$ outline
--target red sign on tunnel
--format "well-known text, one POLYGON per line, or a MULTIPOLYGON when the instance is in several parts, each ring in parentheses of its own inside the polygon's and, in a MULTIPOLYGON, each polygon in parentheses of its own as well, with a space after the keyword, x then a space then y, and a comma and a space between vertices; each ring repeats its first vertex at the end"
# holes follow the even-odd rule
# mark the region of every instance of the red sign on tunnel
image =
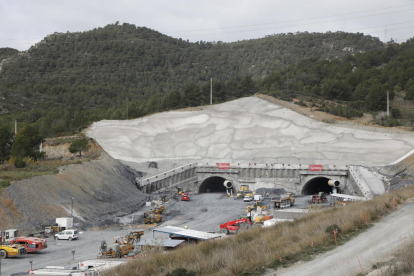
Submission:
POLYGON ((230 169, 230 163, 217 163, 217 168, 220 169, 230 169))
POLYGON ((309 165, 309 171, 321 171, 323 170, 323 166, 321 165, 309 165))

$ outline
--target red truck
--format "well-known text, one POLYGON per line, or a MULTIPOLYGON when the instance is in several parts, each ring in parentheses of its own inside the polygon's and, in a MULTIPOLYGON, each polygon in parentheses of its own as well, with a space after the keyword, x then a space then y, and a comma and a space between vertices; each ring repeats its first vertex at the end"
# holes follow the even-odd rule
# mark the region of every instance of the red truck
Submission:
POLYGON ((240 231, 245 230, 251 227, 252 225, 251 221, 249 219, 245 218, 235 220, 226 222, 227 223, 220 224, 220 228, 222 233, 228 235, 226 234, 232 233, 236 233, 240 231))
POLYGON ((182 193, 181 196, 181 201, 190 201, 190 199, 188 193, 182 193))
POLYGON ((12 244, 18 244, 24 246, 26 249, 27 253, 29 253, 41 250, 47 248, 47 241, 44 239, 33 237, 18 237, 8 241, 12 244))

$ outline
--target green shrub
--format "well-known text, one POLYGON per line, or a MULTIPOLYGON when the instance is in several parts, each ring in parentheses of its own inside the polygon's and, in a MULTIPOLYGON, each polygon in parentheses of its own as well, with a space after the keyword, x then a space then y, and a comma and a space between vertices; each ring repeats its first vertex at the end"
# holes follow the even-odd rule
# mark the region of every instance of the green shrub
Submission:
POLYGON ((174 270, 170 273, 167 273, 166 276, 194 276, 197 274, 193 271, 187 271, 187 270, 183 268, 179 268, 174 270))
POLYGON ((7 180, 3 180, 5 181, 0 181, 0 189, 6 188, 10 186, 11 185, 9 181, 7 180))
POLYGON ((14 164, 16 168, 23 168, 27 165, 26 164, 22 158, 20 157, 18 158, 17 158, 14 164))

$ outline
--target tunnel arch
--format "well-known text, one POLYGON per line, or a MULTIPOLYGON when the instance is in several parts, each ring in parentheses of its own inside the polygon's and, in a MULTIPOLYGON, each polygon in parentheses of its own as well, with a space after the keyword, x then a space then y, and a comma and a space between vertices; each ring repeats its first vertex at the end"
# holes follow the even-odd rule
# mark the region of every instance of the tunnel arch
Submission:
POLYGON ((303 187, 302 190, 302 194, 305 195, 314 195, 319 193, 320 192, 331 193, 332 191, 332 186, 329 185, 328 182, 330 178, 322 176, 318 176, 307 181, 303 187))
POLYGON ((220 176, 212 176, 203 180, 200 186, 199 187, 199 193, 226 193, 226 189, 224 185, 223 184, 226 179, 220 176))

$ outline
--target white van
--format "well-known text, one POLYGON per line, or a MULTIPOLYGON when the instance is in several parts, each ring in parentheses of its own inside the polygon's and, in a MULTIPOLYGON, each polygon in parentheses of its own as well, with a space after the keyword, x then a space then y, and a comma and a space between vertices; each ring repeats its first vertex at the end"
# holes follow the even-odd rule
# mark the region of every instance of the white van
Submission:
POLYGON ((76 230, 65 230, 55 235, 55 239, 58 240, 62 239, 66 239, 70 241, 78 238, 78 231, 76 230))
POLYGON ((264 200, 264 196, 262 195, 256 195, 258 194, 254 195, 254 201, 263 201, 264 200))

